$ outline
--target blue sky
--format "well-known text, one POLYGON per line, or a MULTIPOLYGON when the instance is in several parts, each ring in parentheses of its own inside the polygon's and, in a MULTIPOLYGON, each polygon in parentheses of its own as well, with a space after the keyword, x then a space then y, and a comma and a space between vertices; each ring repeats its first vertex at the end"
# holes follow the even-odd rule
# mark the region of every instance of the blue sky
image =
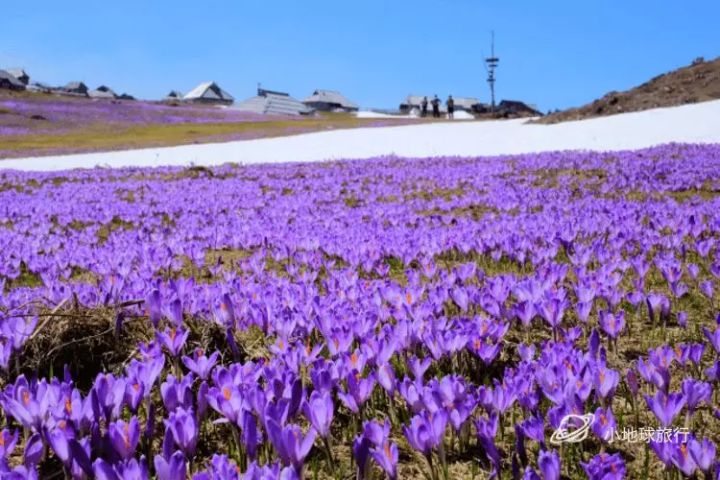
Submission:
POLYGON ((92 87, 102 84, 145 98, 159 98, 173 88, 186 92, 201 81, 214 80, 239 99, 253 95, 257 83, 304 98, 316 88, 338 89, 365 107, 393 108, 409 92, 490 98, 481 54, 488 53, 491 29, 496 31, 496 52, 500 59, 496 97, 528 101, 544 110, 583 104, 611 90, 627 89, 663 72, 690 63, 697 55, 712 59, 720 55, 720 1, 613 0, 595 1, 372 0, 154 1, 148 0, 59 2, 55 0, 5 1, 0 14, 0 67, 25 66, 33 78, 53 84, 82 79, 92 87))

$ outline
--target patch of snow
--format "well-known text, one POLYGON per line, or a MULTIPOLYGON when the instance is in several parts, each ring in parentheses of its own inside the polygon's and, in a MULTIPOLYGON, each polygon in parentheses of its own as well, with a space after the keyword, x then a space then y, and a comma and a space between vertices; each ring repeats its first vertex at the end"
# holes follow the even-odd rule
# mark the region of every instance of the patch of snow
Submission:
POLYGON ((528 124, 525 119, 466 122, 425 123, 418 125, 349 129, 253 140, 110 152, 0 160, 0 167, 24 170, 57 170, 106 166, 214 165, 232 162, 247 164, 302 162, 371 157, 393 154, 406 157, 471 156, 515 154, 560 150, 587 150, 606 151, 643 148, 671 142, 696 143, 720 143, 720 100, 669 108, 657 109, 552 125, 528 124))
POLYGON ((472 114, 463 110, 459 110, 459 111, 456 110, 453 115, 453 119, 456 120, 471 120, 475 118, 472 114))
POLYGON ((370 111, 359 111, 355 114, 357 118, 369 118, 373 119, 392 118, 411 118, 411 116, 405 115, 400 115, 386 114, 378 112, 370 111))

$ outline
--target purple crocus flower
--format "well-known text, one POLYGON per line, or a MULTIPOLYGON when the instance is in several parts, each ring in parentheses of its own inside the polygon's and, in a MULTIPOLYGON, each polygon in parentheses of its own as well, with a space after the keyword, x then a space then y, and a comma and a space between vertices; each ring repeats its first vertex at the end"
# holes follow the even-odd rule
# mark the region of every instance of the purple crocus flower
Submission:
POLYGON ((376 375, 377 381, 391 397, 395 391, 397 382, 394 371, 393 367, 388 363, 383 363, 377 366, 376 375))
POLYGON ((149 360, 159 358, 163 358, 162 347, 158 341, 154 340, 146 343, 141 341, 138 346, 138 350, 143 360, 149 360))
POLYGON ((90 475, 92 471, 92 466, 89 457, 89 443, 87 439, 83 439, 82 443, 75 439, 72 431, 64 429, 62 425, 49 431, 46 436, 49 444, 57 456, 62 462, 64 466, 74 474, 79 476, 86 475, 90 475))
POLYGON ((607 368, 603 364, 596 369, 594 377, 594 383, 598 396, 603 399, 612 397, 619 381, 620 376, 617 371, 607 368))
MULTIPOLYGON (((235 462, 229 459, 227 455, 213 454, 210 466, 210 470, 206 472, 204 477, 199 477, 197 473, 193 478, 193 480, 201 480, 205 479, 210 480, 240 480, 239 468, 235 462)), ((252 475, 253 471, 250 471, 256 467, 254 464, 248 467, 248 471, 246 473, 246 477, 254 479, 259 477, 252 475)))
POLYGON ((181 328, 183 323, 183 307, 182 303, 180 299, 176 299, 169 303, 166 307, 165 312, 165 316, 174 324, 177 329, 181 328))
POLYGON ((714 295, 714 285, 712 281, 708 280, 706 281, 700 282, 699 286, 701 293, 709 299, 712 299, 714 295))
POLYGON ((90 394, 91 406, 96 417, 102 416, 109 421, 115 418, 119 415, 124 400, 126 388, 126 381, 111 374, 98 374, 90 394))
POLYGON ((216 320, 222 325, 227 327, 231 327, 235 325, 235 314, 233 302, 228 294, 224 294, 221 298, 217 306, 214 311, 216 320))
POLYGON ((683 311, 681 311, 677 313, 677 319, 678 325, 682 327, 682 328, 686 328, 687 326, 688 316, 687 312, 683 311))
POLYGON ((395 480, 397 476, 398 448, 396 444, 386 439, 383 443, 381 448, 371 448, 370 453, 372 457, 385 472, 390 480, 395 480))
POLYGON ((695 343, 687 345, 681 345, 681 358, 686 359, 690 361, 697 366, 699 366, 706 347, 705 343, 695 343))
POLYGON ((347 393, 339 390, 338 397, 346 407, 354 413, 359 413, 360 408, 369 397, 375 385, 375 375, 371 374, 364 378, 355 370, 348 375, 347 384, 347 393))
POLYGON ((653 397, 645 394, 645 399, 647 404, 661 423, 663 427, 667 427, 671 425, 673 420, 685 404, 686 400, 684 396, 680 393, 673 393, 667 394, 659 390, 653 397))
POLYGON ((157 332, 156 336, 161 345, 165 347, 171 356, 175 357, 179 356, 189 335, 188 331, 180 327, 179 328, 174 327, 170 328, 166 328, 164 332, 157 332))
POLYGON ((707 474, 710 471, 715 461, 716 451, 716 447, 713 442, 706 438, 704 438, 701 442, 694 438, 690 438, 687 444, 688 449, 692 458, 699 469, 707 474))
POLYGON ((661 312, 668 299, 664 295, 657 293, 653 293, 648 294, 646 298, 646 302, 648 307, 651 324, 655 322, 655 314, 661 312))
POLYGON ((252 459, 256 458, 257 454, 257 448, 260 441, 260 437, 255 416, 250 411, 243 411, 240 418, 241 440, 245 446, 248 457, 252 459))
POLYGON ((536 348, 534 344, 528 345, 522 343, 517 346, 518 353, 522 361, 529 362, 533 360, 536 352, 536 348))
POLYGON ((616 339, 625 327, 625 312, 622 310, 617 313, 613 313, 608 311, 601 311, 599 315, 599 323, 604 332, 611 338, 616 339))
POLYGON ((646 381, 656 386, 660 390, 665 391, 669 388, 670 380, 670 373, 667 366, 659 366, 651 361, 646 362, 640 357, 637 362, 637 370, 646 381))
POLYGON ((5 337, 11 340, 12 349, 16 351, 21 349, 22 347, 33 332, 37 324, 37 317, 23 318, 25 317, 11 317, 4 320, 0 328, 5 337))
POLYGON ((622 457, 617 453, 613 454, 601 453, 592 458, 588 463, 580 462, 589 480, 623 480, 626 475, 626 467, 622 457))
POLYGON ((475 424, 476 428, 478 441, 482 447, 487 458, 492 463, 495 475, 499 477, 501 470, 502 460, 500 452, 495 443, 495 439, 498 427, 498 415, 496 411, 488 418, 482 417, 476 420, 475 424))
POLYGON ((720 360, 714 362, 711 366, 704 370, 704 372, 708 379, 713 382, 720 382, 720 360))
POLYGON ((671 460, 674 465, 687 476, 692 476, 697 468, 697 465, 691 455, 687 443, 671 443, 670 446, 671 456, 671 460))
MULTIPOLYGON (((442 409, 448 415, 448 419, 454 429, 459 432, 461 428, 476 406, 475 398, 470 394, 464 381, 460 376, 448 375, 437 381, 433 381, 430 393, 432 402, 427 394, 425 401, 429 410, 433 412, 442 409)), ((514 400, 514 392, 506 392, 505 385, 496 383, 494 393, 489 400, 499 411, 505 411, 514 400)))
POLYGON ((353 457, 358 468, 358 478, 365 478, 369 466, 370 450, 372 443, 368 438, 362 435, 357 435, 353 442, 352 449, 353 457))
POLYGON ((668 468, 672 467, 673 445, 669 442, 662 441, 658 441, 653 439, 654 440, 650 440, 650 446, 663 464, 668 468))
POLYGON ((560 480, 560 460, 556 451, 549 451, 541 450, 538 457, 538 466, 542 473, 544 480, 560 480))
POLYGON ((215 375, 219 370, 216 368, 214 376, 216 387, 210 387, 207 397, 208 404, 216 411, 233 423, 237 423, 244 405, 243 400, 244 396, 234 384, 229 372, 224 369, 220 369, 220 374, 215 375))
POLYGON ((162 318, 162 299, 160 291, 155 288, 148 296, 145 301, 146 313, 151 321, 153 326, 157 328, 162 318))
POLYGON ((210 372, 217 362, 219 356, 219 352, 215 351, 208 358, 204 353, 202 349, 196 349, 194 353, 194 358, 187 356, 183 356, 182 359, 183 364, 191 371, 197 375, 201 380, 205 380, 209 377, 210 372))
POLYGON ((18 432, 16 429, 12 434, 8 429, 3 429, 0 433, 0 473, 8 469, 8 465, 7 460, 14 450, 17 443, 18 437, 18 432))
POLYGON ((457 286, 450 290, 450 295, 454 302, 459 307, 462 312, 466 312, 468 308, 469 298, 467 293, 463 287, 457 286))
POLYGON ((132 378, 128 377, 128 381, 126 384, 125 395, 124 393, 123 401, 130 409, 133 413, 137 413, 137 411, 141 402, 144 397, 144 385, 132 378))
POLYGON ((177 451, 169 458, 167 458, 162 455, 156 455, 154 459, 155 470, 158 478, 158 480, 177 480, 186 479, 187 475, 186 470, 187 472, 186 460, 182 452, 177 451))
POLYGON ((403 427, 404 433, 411 447, 427 456, 431 453, 433 446, 431 430, 428 426, 428 421, 419 415, 415 415, 412 419, 409 427, 403 427))
POLYGON ((92 465, 96 480, 149 480, 149 475, 147 466, 144 455, 140 460, 132 459, 112 465, 102 459, 97 459, 92 465))
POLYGON ((720 354, 720 327, 716 328, 714 331, 710 331, 707 327, 703 327, 703 331, 705 335, 710 342, 716 352, 716 353, 720 354))
POLYGON ((629 368, 626 372, 625 378, 625 382, 627 385, 629 390, 633 397, 637 396, 640 388, 636 372, 633 368, 629 368))
POLYGON ((171 412, 181 407, 187 409, 192 408, 193 404, 193 397, 192 386, 195 379, 191 373, 178 380, 171 374, 167 376, 167 380, 161 384, 160 390, 162 399, 166 409, 171 412))
POLYGON ((312 448, 317 432, 312 427, 308 430, 307 434, 303 434, 300 426, 293 424, 282 426, 273 418, 267 418, 266 424, 268 437, 276 450, 281 460, 287 465, 292 465, 296 470, 300 471, 305 458, 312 448))
POLYGON ((688 410, 688 414, 692 415, 700 402, 710 403, 712 395, 712 387, 709 383, 695 380, 690 378, 683 380, 681 388, 688 410))
POLYGON ((389 438, 391 427, 389 420, 387 418, 383 424, 381 424, 374 420, 364 422, 362 435, 370 441, 372 445, 379 447, 383 445, 385 441, 389 438))
POLYGON ((678 283, 671 283, 670 288, 672 293, 675 298, 679 298, 683 296, 688 292, 689 288, 686 283, 680 282, 676 282, 678 283))
POLYGON ((2 397, 2 405, 6 412, 25 427, 34 431, 40 431, 44 420, 48 412, 50 399, 49 387, 45 379, 35 384, 29 384, 24 375, 20 375, 16 380, 14 385, 10 386, 2 397))
POLYGON ((198 427, 196 418, 194 412, 190 409, 187 410, 179 406, 175 411, 170 413, 169 417, 165 422, 166 428, 171 431, 174 440, 188 458, 194 455, 198 438, 198 427))
POLYGON ((528 327, 537 313, 534 304, 530 301, 520 301, 514 308, 513 310, 516 316, 524 327, 528 327))
POLYGON ((0 340, 0 366, 3 370, 7 371, 9 367, 11 355, 13 351, 12 342, 5 340, 0 340))
POLYGON ((481 358, 486 365, 490 365, 495 359, 500 352, 502 347, 500 343, 496 343, 488 338, 482 339, 476 338, 470 342, 468 342, 471 347, 471 349, 477 356, 481 358))
POLYGON ((108 436, 113 447, 120 457, 124 460, 128 460, 134 453, 140 438, 140 431, 138 419, 134 416, 127 422, 120 420, 113 422, 108 425, 108 436))
POLYGON ((128 383, 136 390, 142 390, 144 396, 149 396, 157 379, 158 379, 165 365, 165 358, 158 346, 158 356, 153 355, 147 356, 141 361, 133 359, 130 363, 127 369, 127 373, 128 383), (135 384, 139 384, 136 388, 135 384))
POLYGON ((545 445, 544 421, 542 417, 538 415, 533 415, 519 425, 525 437, 529 438, 539 443, 543 446, 545 445))
POLYGON ((398 458, 397 445, 389 441, 390 428, 390 424, 387 418, 385 423, 381 425, 375 421, 366 421, 363 425, 363 433, 357 437, 353 443, 353 454, 358 466, 358 474, 359 478, 365 478, 368 465, 368 458, 371 457, 378 463, 391 479, 396 478, 396 469, 398 458))
POLYGON ((439 445, 443 438, 447 423, 447 414, 442 411, 433 414, 426 411, 412 418, 409 426, 404 426, 403 431, 411 446, 416 450, 427 456, 435 448, 439 445))
POLYGON ((207 412, 208 404, 208 400, 209 386, 207 382, 203 381, 198 388, 198 391, 196 396, 197 402, 197 414, 198 420, 201 424, 207 412))
POLYGON ((542 317, 549 325, 555 331, 562 321, 565 310, 569 305, 566 299, 562 298, 554 298, 554 297, 545 300, 540 306, 539 310, 542 317))
POLYGON ((43 442, 42 436, 40 433, 36 433, 30 436, 25 445, 24 454, 24 464, 29 467, 34 466, 40 463, 45 453, 45 446, 43 442))
POLYGON ((409 362, 409 366, 415 380, 418 382, 422 383, 424 375, 432 363, 432 360, 429 356, 423 359, 419 359, 413 355, 409 362))
POLYGON ((592 429, 596 436, 606 442, 612 442, 616 426, 616 421, 611 408, 604 409, 599 407, 595 412, 594 416, 594 420, 592 424, 592 429))
POLYGON ((323 359, 314 364, 312 369, 310 372, 310 376, 315 390, 322 391, 331 392, 337 383, 340 375, 337 367, 334 362, 325 362, 323 359))
POLYGON ((306 417, 318 433, 323 438, 327 438, 330 432, 330 425, 333 419, 334 408, 332 399, 330 393, 314 391, 310 396, 310 398, 304 406, 304 412, 306 417))
POLYGON ((534 471, 532 467, 528 466, 524 471, 522 479, 525 480, 541 480, 538 474, 534 471))
POLYGON ((97 480, 121 480, 121 478, 115 469, 111 464, 101 458, 93 462, 93 472, 97 480))

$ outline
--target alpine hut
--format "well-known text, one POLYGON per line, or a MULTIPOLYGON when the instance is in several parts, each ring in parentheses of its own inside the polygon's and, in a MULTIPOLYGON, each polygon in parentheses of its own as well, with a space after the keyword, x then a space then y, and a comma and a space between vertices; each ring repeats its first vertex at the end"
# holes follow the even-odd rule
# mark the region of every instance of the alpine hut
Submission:
POLYGON ((175 90, 171 90, 166 96, 163 101, 182 101, 183 99, 183 94, 180 92, 175 90))
POLYGON ((89 97, 97 99, 114 99, 118 97, 117 95, 111 88, 104 85, 102 85, 93 90, 89 91, 88 94, 89 97))
POLYGON ((83 82, 79 81, 73 81, 58 89, 57 92, 64 95, 79 96, 88 96, 88 88, 83 82))
POLYGON ((234 97, 214 82, 206 82, 200 84, 184 96, 183 100, 191 103, 218 104, 229 105, 234 102, 234 97))
POLYGON ((14 76, 8 72, 4 70, 0 70, 0 88, 4 89, 17 90, 25 90, 25 85, 19 80, 14 76))
POLYGON ((27 86, 30 81, 30 77, 24 69, 20 68, 12 68, 7 70, 7 72, 14 76, 18 80, 22 83, 27 86))
POLYGON ((315 110, 320 111, 351 112, 358 111, 358 105, 347 98, 339 92, 330 90, 315 90, 312 95, 304 99, 302 103, 308 107, 315 110))
POLYGON ((277 115, 308 115, 313 113, 313 110, 298 100, 292 97, 287 93, 258 88, 257 95, 235 105, 234 109, 255 113, 277 115))

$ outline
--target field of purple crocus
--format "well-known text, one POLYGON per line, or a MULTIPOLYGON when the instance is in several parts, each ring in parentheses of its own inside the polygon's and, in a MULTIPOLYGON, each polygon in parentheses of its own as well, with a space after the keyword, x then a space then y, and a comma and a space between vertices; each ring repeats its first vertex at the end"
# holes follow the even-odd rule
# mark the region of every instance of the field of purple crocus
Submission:
POLYGON ((361 119, 352 115, 332 114, 307 117, 257 114, 226 108, 179 103, 87 99, 26 92, 9 92, 0 90, 0 159, 8 158, 117 150, 273 137, 344 128, 388 126, 418 122, 407 119, 361 119))
POLYGON ((268 117, 262 115, 205 106, 187 105, 178 106, 166 103, 139 101, 102 100, 34 94, 6 94, 0 98, 0 126, 7 129, 7 134, 18 133, 11 129, 24 127, 26 131, 38 133, 43 129, 33 128, 33 124, 45 127, 46 131, 61 133, 70 129, 99 123, 123 126, 131 125, 194 123, 225 123, 255 121, 262 121, 268 117))
POLYGON ((525 479, 718 478, 720 339, 716 291, 720 273, 720 146, 670 145, 640 151, 609 153, 553 153, 491 158, 377 159, 316 164, 68 171, 60 173, 0 172, 0 364, 2 368, 0 468, 1 478, 195 479, 394 478, 521 478, 525 479))

